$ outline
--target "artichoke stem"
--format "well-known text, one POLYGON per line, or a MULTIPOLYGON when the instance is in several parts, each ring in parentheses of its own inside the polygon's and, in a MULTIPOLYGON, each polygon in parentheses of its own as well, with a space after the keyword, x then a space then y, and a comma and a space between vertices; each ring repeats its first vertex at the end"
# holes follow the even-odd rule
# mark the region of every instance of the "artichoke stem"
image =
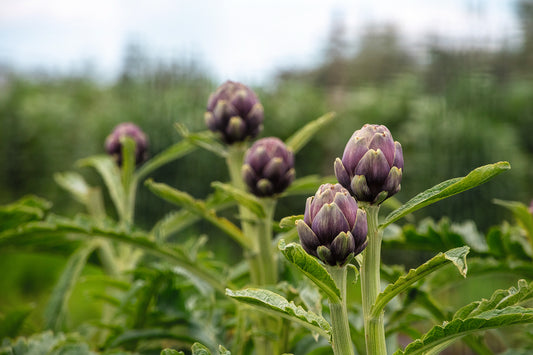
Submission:
POLYGON ((384 327, 383 311, 377 316, 371 316, 371 310, 381 290, 380 285, 381 242, 382 237, 378 225, 378 221, 379 205, 373 205, 367 204, 362 207, 367 211, 368 233, 368 244, 363 254, 363 262, 361 268, 361 277, 362 297, 364 321, 365 339, 367 355, 387 355, 384 327))

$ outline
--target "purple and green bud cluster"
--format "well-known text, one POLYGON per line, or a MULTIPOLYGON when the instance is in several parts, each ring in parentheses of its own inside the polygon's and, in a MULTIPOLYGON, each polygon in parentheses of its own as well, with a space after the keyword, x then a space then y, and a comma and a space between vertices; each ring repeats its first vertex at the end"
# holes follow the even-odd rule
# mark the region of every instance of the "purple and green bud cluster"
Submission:
POLYGON ((227 81, 218 88, 209 98, 205 115, 205 120, 207 125, 210 130, 219 134, 225 143, 230 144, 243 141, 247 139, 256 137, 262 129, 263 115, 263 107, 255 93, 249 87, 237 82, 227 81))
POLYGON ((281 193, 291 184, 295 177, 294 160, 293 154, 280 139, 273 137, 258 139, 246 153, 242 170, 243 179, 251 192, 258 197, 266 197, 281 193))
POLYGON ((140 164, 146 160, 148 156, 148 139, 144 132, 136 125, 130 122, 125 122, 116 126, 110 135, 106 138, 105 147, 107 153, 113 157, 118 165, 121 166, 123 161, 122 152, 122 146, 121 139, 126 136, 132 138, 135 142, 135 161, 136 165, 140 164))
POLYGON ((365 124, 362 129, 355 131, 346 145, 342 159, 337 158, 335 162, 335 174, 340 184, 350 191, 357 201, 373 204, 379 204, 399 191, 402 178, 403 165, 404 165, 401 143, 394 141, 388 128, 382 125, 375 125, 365 124))
POLYGON ((348 191, 339 184, 322 184, 315 195, 307 199, 305 209, 304 220, 297 220, 297 229, 302 247, 308 253, 318 258, 325 263, 332 266, 338 265, 343 266, 354 256, 363 251, 367 244, 367 223, 366 212, 358 208, 358 204, 348 191))

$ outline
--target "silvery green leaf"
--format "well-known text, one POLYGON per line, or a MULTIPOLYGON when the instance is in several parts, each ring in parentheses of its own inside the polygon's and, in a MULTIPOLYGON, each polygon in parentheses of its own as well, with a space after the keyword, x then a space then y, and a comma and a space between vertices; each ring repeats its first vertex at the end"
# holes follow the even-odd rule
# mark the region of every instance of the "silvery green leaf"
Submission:
POLYGON ((431 273, 439 269, 450 262, 456 266, 461 274, 465 277, 467 271, 466 256, 471 248, 465 246, 450 250, 444 253, 440 253, 422 265, 415 269, 411 269, 406 275, 402 276, 395 282, 387 286, 384 291, 379 294, 370 313, 373 315, 379 315, 388 303, 392 299, 401 292, 403 292, 413 284, 431 273))
POLYGON ((245 290, 234 291, 227 289, 226 295, 246 304, 253 306, 266 313, 276 316, 285 318, 298 323, 315 332, 325 337, 329 340, 330 336, 331 328, 330 324, 321 316, 309 311, 304 310, 301 306, 296 306, 292 301, 290 302, 280 295, 268 290, 250 288, 245 290))
POLYGON ((306 253, 300 245, 295 243, 285 244, 285 240, 281 239, 278 245, 279 249, 287 259, 290 262, 295 266, 306 276, 318 286, 327 296, 332 302, 340 303, 340 292, 335 283, 326 269, 316 258, 306 253))
POLYGON ((416 355, 437 354, 455 341, 466 335, 481 331, 513 325, 522 324, 533 323, 533 309, 516 306, 512 306, 500 309, 494 309, 483 312, 472 317, 468 317, 464 319, 456 318, 449 322, 445 322, 441 325, 434 326, 425 335, 411 343, 403 350, 396 351, 393 355, 416 355))
POLYGON ((399 208, 390 213, 379 227, 383 228, 405 216, 421 208, 446 198, 465 191, 480 185, 486 182, 495 176, 511 168, 509 162, 499 162, 476 168, 464 177, 454 178, 443 182, 417 195, 399 208))

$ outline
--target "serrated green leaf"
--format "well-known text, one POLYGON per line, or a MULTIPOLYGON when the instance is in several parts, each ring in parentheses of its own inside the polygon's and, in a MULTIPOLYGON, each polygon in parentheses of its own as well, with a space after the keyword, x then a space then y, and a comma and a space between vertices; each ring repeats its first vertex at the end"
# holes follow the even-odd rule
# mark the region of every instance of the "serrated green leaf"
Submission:
POLYGON ((218 217, 213 209, 208 209, 203 201, 197 200, 185 192, 173 188, 165 184, 160 183, 156 183, 151 180, 147 180, 145 184, 154 194, 168 201, 183 207, 191 212, 200 216, 220 229, 244 247, 248 249, 252 248, 251 242, 242 232, 237 226, 225 218, 218 217))
POLYGON ((207 347, 199 343, 194 343, 191 348, 192 352, 192 355, 211 355, 211 353, 207 347))
POLYGON ((484 312, 496 309, 501 309, 512 306, 519 305, 529 300, 533 299, 533 284, 529 284, 524 280, 518 280, 518 288, 512 287, 506 290, 496 290, 493 294, 490 299, 484 299, 480 301, 473 302, 459 309, 454 315, 453 319, 464 319, 475 316, 484 312))
POLYGON ((290 302, 280 295, 268 290, 251 288, 243 290, 235 291, 227 289, 225 294, 239 301, 255 307, 264 312, 296 322, 317 333, 325 337, 329 340, 330 336, 331 328, 330 324, 322 317, 312 312, 304 310, 302 307, 295 305, 292 301, 290 302))
POLYGON ((291 229, 296 227, 296 221, 304 218, 304 215, 293 215, 295 216, 283 217, 279 224, 281 229, 284 230, 286 230, 291 229))
POLYGON ((265 211, 261 203, 258 198, 253 195, 235 187, 229 184, 218 182, 213 182, 212 185, 215 188, 225 193, 230 196, 234 199, 241 205, 245 207, 258 217, 263 219, 265 216, 265 211))
POLYGON ((292 150, 296 154, 301 148, 307 144, 310 139, 318 132, 331 122, 335 116, 335 112, 329 112, 318 118, 308 123, 300 129, 287 139, 285 143, 288 149, 292 150))
POLYGON ((421 338, 416 340, 408 345, 405 349, 396 351, 393 355, 422 355, 441 351, 448 346, 454 341, 464 336, 475 332, 512 325, 521 324, 533 323, 533 309, 514 306, 501 309, 495 309, 481 313, 473 317, 469 317, 464 319, 455 319, 442 325, 435 326, 421 338))
POLYGON ((182 157, 196 150, 196 146, 186 140, 182 141, 172 145, 149 160, 138 169, 134 177, 139 181, 143 179, 148 175, 162 166, 173 161, 182 157))
POLYGON ((421 208, 439 201, 446 198, 465 191, 480 185, 486 182, 495 176, 511 168, 509 162, 499 162, 479 167, 470 172, 467 176, 459 178, 454 178, 443 182, 417 195, 399 208, 390 213, 379 227, 383 228, 405 216, 421 208))
POLYGON ((190 274, 203 280, 212 286, 213 288, 222 293, 225 291, 224 278, 212 269, 208 270, 191 260, 188 256, 187 252, 169 244, 162 244, 152 241, 146 234, 139 231, 131 232, 127 232, 117 225, 107 225, 103 226, 100 222, 88 217, 75 220, 57 216, 52 216, 45 222, 29 223, 22 228, 15 230, 10 230, 0 234, 0 246, 13 244, 20 245, 26 242, 30 241, 32 244, 42 239, 55 238, 54 241, 57 242, 57 238, 62 238, 66 240, 72 236, 93 240, 95 236, 134 246, 143 250, 148 253, 166 258, 174 264, 187 270, 190 274))
POLYGON ((166 348, 161 351, 160 355, 185 355, 184 352, 173 349, 166 348))
POLYGON ((285 244, 285 240, 281 239, 278 245, 279 249, 287 259, 290 262, 298 268, 305 275, 322 290, 333 303, 340 303, 340 292, 332 278, 324 266, 322 266, 318 260, 304 251, 301 245, 295 243, 285 244))
POLYGON ((96 244, 94 243, 90 243, 78 249, 69 259, 58 282, 55 286, 48 304, 44 313, 45 323, 45 328, 57 331, 61 330, 62 323, 67 313, 68 302, 73 289, 85 265, 90 254, 94 251, 96 244))
POLYGON ((35 196, 26 196, 18 200, 9 204, 0 206, 0 232, 8 230, 12 228, 19 228, 22 224, 40 220, 44 217, 45 213, 52 207, 50 202, 35 196))
POLYGON ((444 253, 440 253, 422 265, 415 269, 411 269, 406 275, 402 276, 395 282, 387 286, 383 292, 379 294, 374 305, 371 310, 371 315, 377 317, 383 310, 390 300, 392 300, 395 296, 404 291, 416 282, 444 266, 449 262, 453 263, 458 269, 461 274, 465 277, 467 271, 466 256, 471 248, 464 246, 463 247, 450 250, 444 253))

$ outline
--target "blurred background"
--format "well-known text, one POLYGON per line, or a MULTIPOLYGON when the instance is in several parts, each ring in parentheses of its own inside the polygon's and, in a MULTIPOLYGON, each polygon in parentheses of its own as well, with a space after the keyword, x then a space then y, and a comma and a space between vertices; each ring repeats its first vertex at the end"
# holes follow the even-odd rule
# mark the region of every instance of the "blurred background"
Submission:
MULTIPOLYGON (((513 170, 484 186, 424 210, 415 216, 448 217, 457 222, 474 219, 482 231, 510 216, 490 201, 494 198, 527 202, 533 197, 531 158, 533 153, 533 37, 533 0, 451 0, 436 2, 408 0, 393 4, 384 0, 356 0, 190 1, 152 0, 128 1, 4 0, 0 2, 0 203, 6 203, 31 192, 53 201, 55 212, 72 215, 81 210, 52 180, 55 171, 79 170, 95 184, 102 184, 90 171, 75 167, 78 159, 103 152, 103 140, 118 122, 135 121, 150 137, 152 156, 181 139, 172 124, 180 122, 193 131, 205 130, 203 115, 209 93, 227 79, 241 81, 255 89, 265 108, 265 128, 262 135, 286 138, 304 124, 331 110, 338 113, 334 124, 323 131, 296 156, 298 177, 310 174, 333 175, 333 160, 341 154, 350 135, 365 123, 385 124, 404 147, 405 167, 402 191, 396 196, 404 202, 417 193, 445 179, 464 175, 477 166, 508 159, 513 170)), ((158 171, 153 177, 202 198, 212 191, 211 180, 228 180, 224 162, 207 152, 199 151, 158 171)), ((170 208, 143 188, 138 198, 137 221, 147 229, 170 208)), ((279 216, 302 213, 305 196, 284 202, 278 211, 279 216)))
MULTIPOLYGON (((264 137, 273 135, 285 139, 306 123, 332 110, 338 114, 333 124, 319 133, 296 157, 297 178, 310 174, 333 175, 333 160, 341 155, 348 138, 365 123, 386 124, 404 149, 405 163, 402 191, 395 196, 402 202, 443 180, 465 175, 475 167, 503 160, 511 162, 512 170, 473 190, 414 213, 415 221, 448 217, 456 223, 474 220, 481 233, 511 217, 504 209, 493 204, 492 199, 515 200, 528 204, 533 197, 532 169, 533 146, 533 0, 406 0, 399 2, 380 0, 281 0, 259 1, 234 0, 134 0, 47 0, 0 0, 0 204, 5 204, 31 193, 53 201, 53 212, 70 216, 84 211, 53 181, 54 172, 75 170, 83 174, 93 185, 103 185, 91 169, 76 167, 76 160, 104 152, 104 140, 116 124, 126 121, 136 122, 149 136, 151 157, 181 139, 173 125, 178 121, 193 131, 206 130, 203 116, 209 94, 227 79, 241 81, 256 90, 265 108, 264 137)), ((7 270, 0 279, 0 289, 7 290, 0 298, 0 312, 29 303, 44 306, 67 258, 63 255, 12 252, 2 251, 0 270, 7 270)), ((153 178, 204 199, 212 191, 211 180, 228 181, 225 162, 208 152, 199 150, 153 173, 153 178)), ((137 201, 136 222, 147 231, 172 208, 141 186, 137 201)), ((510 281, 493 279, 476 282, 468 292, 449 291, 449 295, 462 294, 468 301, 491 295, 492 287, 509 287, 510 281)), ((306 195, 281 200, 276 217, 303 213, 306 195)), ((94 313, 79 291, 73 297, 73 324, 81 323, 94 313)), ((227 248, 227 238, 212 237, 208 249, 231 255, 237 248, 227 248)), ((29 321, 25 333, 40 329, 41 318, 29 321)), ((213 230, 199 223, 190 234, 207 233, 213 230)), ((427 259, 428 254, 416 260, 408 253, 404 258, 416 265, 427 259)), ((393 262, 399 251, 384 250, 393 262)), ((85 273, 98 273, 97 269, 88 267, 85 273)))

